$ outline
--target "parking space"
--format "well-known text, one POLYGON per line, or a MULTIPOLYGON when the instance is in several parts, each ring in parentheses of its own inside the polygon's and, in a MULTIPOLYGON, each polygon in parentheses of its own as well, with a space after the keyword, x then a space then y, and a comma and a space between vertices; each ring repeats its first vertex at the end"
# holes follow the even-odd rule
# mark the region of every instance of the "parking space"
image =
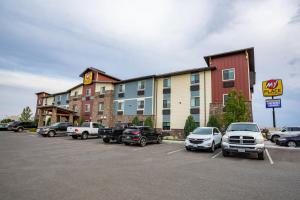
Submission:
POLYGON ((202 151, 189 152, 185 150, 182 144, 172 144, 168 143, 147 145, 146 147, 132 146, 127 146, 120 144, 104 144, 101 139, 74 140, 69 137, 63 137, 45 138, 24 133, 0 132, 0 199, 136 199, 242 199, 280 199, 285 198, 298 199, 300 193, 299 189, 300 171, 300 151, 296 150, 268 149, 268 152, 273 161, 272 165, 267 156, 264 161, 257 160, 255 155, 246 156, 242 155, 223 157, 219 148, 213 153, 202 151))

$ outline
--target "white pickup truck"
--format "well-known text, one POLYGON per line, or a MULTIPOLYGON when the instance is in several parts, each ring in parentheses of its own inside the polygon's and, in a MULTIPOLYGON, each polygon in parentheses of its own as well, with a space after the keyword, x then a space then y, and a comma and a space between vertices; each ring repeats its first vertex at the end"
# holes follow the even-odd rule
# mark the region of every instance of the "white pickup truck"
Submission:
POLYGON ((272 142, 276 143, 279 138, 283 136, 295 136, 300 134, 300 127, 284 127, 280 130, 282 131, 269 132, 271 133, 267 135, 267 139, 271 140, 272 142))
POLYGON ((256 153, 258 156, 259 161, 264 159, 264 149, 265 151, 264 139, 257 124, 253 123, 245 122, 240 122, 238 123, 232 123, 228 128, 225 134, 222 139, 222 152, 224 157, 228 156, 230 152, 231 153, 256 153))
POLYGON ((88 137, 93 136, 97 136, 98 138, 98 129, 104 127, 100 124, 95 122, 85 122, 79 127, 68 127, 67 130, 67 134, 68 136, 72 136, 73 139, 77 139, 79 137, 83 140, 88 139, 88 137))

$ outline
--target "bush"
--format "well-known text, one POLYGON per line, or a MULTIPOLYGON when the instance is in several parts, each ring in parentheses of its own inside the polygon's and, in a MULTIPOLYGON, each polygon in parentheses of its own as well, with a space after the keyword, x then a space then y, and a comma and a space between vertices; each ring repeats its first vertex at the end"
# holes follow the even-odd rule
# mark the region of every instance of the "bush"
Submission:
POLYGON ((184 128, 184 132, 185 136, 188 136, 190 132, 192 132, 197 126, 192 116, 190 115, 186 120, 184 128))
POLYGON ((132 121, 131 123, 136 126, 140 125, 140 122, 137 116, 135 116, 132 121))
POLYGON ((153 122, 151 117, 147 117, 144 123, 145 126, 149 126, 149 127, 153 128, 153 122))
POLYGON ((13 121, 14 120, 8 118, 6 119, 1 120, 1 123, 9 123, 13 121))
POLYGON ((207 124, 208 127, 217 127, 219 130, 221 126, 220 125, 218 118, 215 116, 211 116, 210 115, 209 120, 207 124))

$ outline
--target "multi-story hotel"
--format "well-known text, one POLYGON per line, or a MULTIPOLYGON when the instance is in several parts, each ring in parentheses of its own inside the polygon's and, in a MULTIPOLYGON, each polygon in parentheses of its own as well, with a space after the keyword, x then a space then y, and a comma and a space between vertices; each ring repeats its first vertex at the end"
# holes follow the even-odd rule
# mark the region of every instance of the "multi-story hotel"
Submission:
POLYGON ((79 120, 100 122, 107 127, 113 127, 115 122, 131 122, 136 115, 142 123, 147 117, 151 117, 154 123, 154 127, 159 131, 170 131, 171 134, 182 135, 185 121, 190 114, 200 126, 206 126, 210 115, 214 115, 222 113, 228 93, 233 89, 242 92, 248 103, 251 114, 252 116, 252 96, 255 79, 254 48, 248 48, 239 50, 206 56, 204 58, 208 67, 190 69, 163 74, 145 76, 124 80, 111 76, 100 70, 90 67, 83 71, 79 76, 83 78, 83 82, 64 92, 53 94, 42 92, 37 93, 37 100, 36 117, 39 121, 39 126, 44 125, 49 117, 52 123, 62 121, 79 122, 79 120))

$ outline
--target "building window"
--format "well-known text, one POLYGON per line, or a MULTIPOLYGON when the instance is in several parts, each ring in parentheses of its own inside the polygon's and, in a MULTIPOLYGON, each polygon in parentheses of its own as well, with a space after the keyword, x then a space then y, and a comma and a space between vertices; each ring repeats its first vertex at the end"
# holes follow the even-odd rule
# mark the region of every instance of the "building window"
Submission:
POLYGON ((85 104, 85 112, 90 112, 90 104, 85 104))
POLYGON ((170 100, 166 99, 164 100, 163 101, 163 109, 170 109, 170 100))
POLYGON ((79 96, 78 95, 78 91, 75 91, 74 94, 75 97, 79 96))
POLYGON ((106 90, 105 86, 103 86, 102 88, 101 86, 100 92, 101 94, 105 94, 106 90))
POLYGON ((138 100, 137 103, 137 110, 144 110, 144 100, 138 100))
POLYGON ((165 78, 163 81, 163 87, 166 88, 170 88, 171 86, 171 79, 169 78, 165 78))
POLYGON ((223 106, 225 106, 228 99, 228 94, 223 94, 223 106))
POLYGON ((195 73, 197 74, 191 74, 191 85, 195 84, 199 84, 199 73, 195 73))
POLYGON ((125 85, 121 84, 120 86, 119 84, 119 93, 124 93, 125 91, 125 85))
POLYGON ((191 97, 191 107, 199 107, 200 105, 200 97, 191 97))
POLYGON ((123 111, 124 109, 124 102, 118 102, 118 111, 123 111))
POLYGON ((62 97, 60 94, 58 97, 58 101, 61 101, 62 97))
POLYGON ((138 81, 138 90, 144 90, 145 88, 145 82, 143 79, 142 81, 138 81))
POLYGON ((73 106, 72 110, 76 112, 78 112, 78 108, 77 105, 73 105, 73 106))
POLYGON ((170 122, 163 122, 163 130, 170 130, 170 122))
POLYGON ((104 103, 102 102, 99 103, 99 107, 98 111, 101 111, 99 112, 104 111, 104 103))
POLYGON ((47 98, 45 98, 45 105, 47 105, 47 98))
POLYGON ((225 81, 231 80, 235 80, 235 70, 233 67, 232 69, 228 69, 222 70, 222 80, 225 81))
POLYGON ((91 96, 91 88, 87 88, 89 89, 86 89, 86 96, 91 96))
POLYGON ((69 100, 69 92, 66 97, 67 100, 69 100))

